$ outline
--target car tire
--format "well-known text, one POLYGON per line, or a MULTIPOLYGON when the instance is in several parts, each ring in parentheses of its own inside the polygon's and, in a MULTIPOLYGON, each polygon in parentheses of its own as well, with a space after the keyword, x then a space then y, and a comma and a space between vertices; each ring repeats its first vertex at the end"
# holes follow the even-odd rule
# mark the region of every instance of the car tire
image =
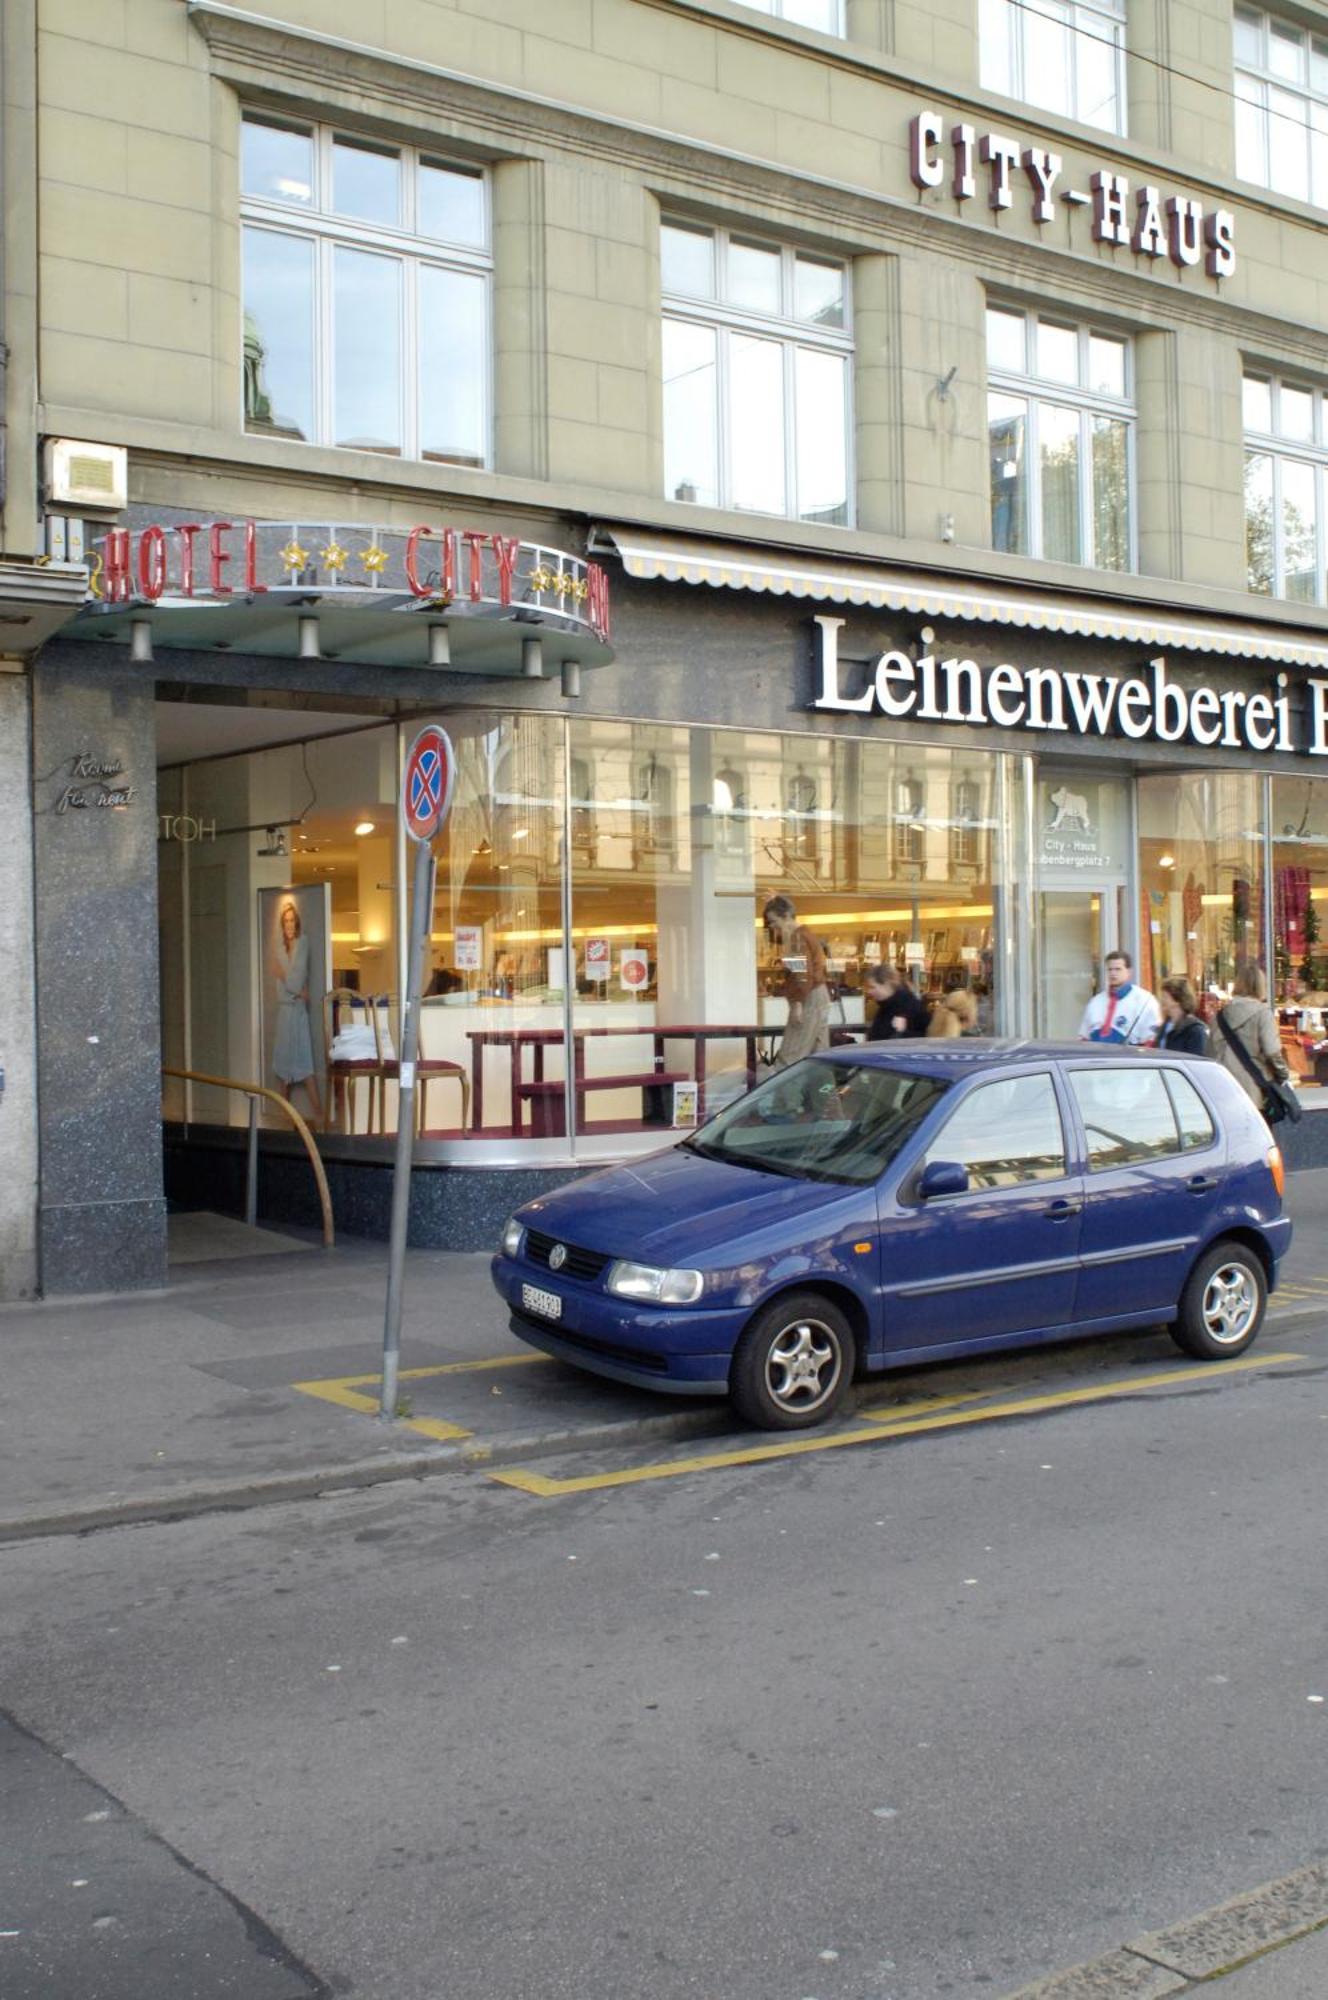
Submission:
POLYGON ((1184 1353, 1202 1360, 1226 1360, 1247 1350, 1258 1334, 1267 1301, 1267 1279, 1259 1254, 1245 1244, 1228 1240, 1217 1244, 1202 1256, 1190 1274, 1180 1301, 1178 1316, 1171 1329, 1172 1337, 1184 1353))
POLYGON ((856 1362, 856 1342, 846 1315, 826 1297, 812 1291, 785 1295, 758 1312, 742 1334, 734 1350, 729 1379, 730 1398, 741 1419, 755 1427, 772 1430, 804 1429, 825 1422, 840 1405, 852 1380, 856 1362))

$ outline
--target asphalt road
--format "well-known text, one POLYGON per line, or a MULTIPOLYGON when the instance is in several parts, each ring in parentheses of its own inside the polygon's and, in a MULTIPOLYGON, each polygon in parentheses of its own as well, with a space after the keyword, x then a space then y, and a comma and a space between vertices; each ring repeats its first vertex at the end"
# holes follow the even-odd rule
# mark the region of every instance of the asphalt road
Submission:
MULTIPOLYGON (((987 1365, 1030 1394, 1178 1370, 1185 1383, 999 1422, 541 1499, 473 1475, 265 1511, 0 1549, 0 1707, 108 1795, 150 1852, 205 1882, 200 1939, 217 1938, 213 1884, 252 1915, 244 1936, 288 1987, 382 2000, 918 2000, 941 1994, 993 1996, 1328 1854, 1328 1700, 1323 1554, 1328 1444, 1328 1322, 1315 1311, 1268 1326, 1261 1348, 1297 1359, 1224 1376, 1185 1366, 1163 1338, 1074 1349, 920 1377, 930 1395, 968 1389, 987 1365)), ((155 1887, 98 1854, 80 1792, 57 1810, 39 1783, 4 1808, 11 1876, 19 1852, 28 1919, 0 1882, 0 1991, 6 2000, 120 2000, 88 1926, 110 1913, 122 1943, 152 1936, 155 1887)), ((147 1960, 134 2000, 196 2000, 285 1989, 219 1983, 236 1936, 223 1922, 217 1963, 147 1960)), ((544 1473, 643 1469, 584 1454, 544 1473)))

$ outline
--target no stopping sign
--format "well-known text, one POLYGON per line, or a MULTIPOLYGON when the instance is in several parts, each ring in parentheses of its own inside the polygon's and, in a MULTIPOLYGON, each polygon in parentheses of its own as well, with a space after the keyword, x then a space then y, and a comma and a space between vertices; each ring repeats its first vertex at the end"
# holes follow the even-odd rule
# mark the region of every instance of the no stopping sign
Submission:
POLYGON ((414 738, 407 755, 403 775, 400 810, 403 824, 408 835, 417 842, 427 844, 435 838, 446 819, 450 806, 455 775, 454 751, 446 731, 435 725, 428 725, 414 738))

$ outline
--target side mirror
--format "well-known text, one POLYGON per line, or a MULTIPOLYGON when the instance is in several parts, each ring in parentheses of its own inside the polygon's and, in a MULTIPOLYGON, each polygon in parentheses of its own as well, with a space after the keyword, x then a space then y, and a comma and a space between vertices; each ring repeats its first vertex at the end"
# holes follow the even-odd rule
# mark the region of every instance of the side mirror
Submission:
POLYGON ((966 1193, 969 1187, 968 1169, 957 1161, 933 1160, 925 1166, 917 1184, 918 1199, 924 1202, 938 1197, 966 1193))

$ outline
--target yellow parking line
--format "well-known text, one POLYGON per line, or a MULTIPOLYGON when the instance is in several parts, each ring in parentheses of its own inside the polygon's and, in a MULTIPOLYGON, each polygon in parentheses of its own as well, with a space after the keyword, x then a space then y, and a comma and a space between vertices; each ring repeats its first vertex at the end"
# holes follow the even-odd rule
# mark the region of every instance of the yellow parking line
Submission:
POLYGON ((874 1408, 860 1408, 852 1413, 857 1419, 875 1424, 884 1422, 905 1421, 930 1413, 986 1400, 999 1391, 994 1389, 944 1397, 926 1398, 906 1403, 884 1404, 874 1408))
MULTIPOLYGON (((377 1415, 380 1398, 360 1393, 366 1386, 381 1386, 381 1373, 373 1373, 341 1378, 297 1382, 291 1385, 294 1390, 358 1413, 377 1415)), ((549 1365, 549 1356, 534 1353, 504 1355, 400 1370, 401 1381, 530 1365, 549 1365)), ((473 1432, 444 1418, 398 1418, 400 1427, 437 1441, 454 1441, 471 1437, 473 1432)))
POLYGON ((1243 1357, 1198 1369, 1192 1366, 1152 1375, 968 1409, 949 1410, 895 1423, 874 1423, 871 1428, 806 1437, 560 1480, 517 1468, 486 1473, 485 1477, 537 1497, 550 1498, 720 1469, 757 1464, 805 1454, 1021 1416, 1121 1397, 1149 1389, 1185 1385, 1193 1387, 1215 1375, 1273 1366, 1303 1358, 1293 1354, 1277 1353, 1243 1357))

